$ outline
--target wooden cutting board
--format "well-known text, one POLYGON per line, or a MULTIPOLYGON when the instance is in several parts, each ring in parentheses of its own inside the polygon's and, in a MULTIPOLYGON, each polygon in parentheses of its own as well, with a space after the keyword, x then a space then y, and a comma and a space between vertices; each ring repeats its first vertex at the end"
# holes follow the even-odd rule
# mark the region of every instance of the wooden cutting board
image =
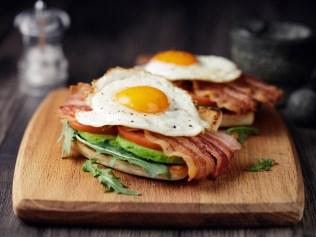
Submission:
POLYGON ((132 189, 143 193, 140 197, 119 195, 114 193, 105 193, 103 187, 89 174, 81 170, 83 159, 60 159, 60 145, 56 142, 62 128, 58 118, 57 109, 64 101, 67 95, 67 91, 63 89, 52 92, 44 101, 34 115, 27 128, 19 150, 15 171, 13 185, 13 206, 15 214, 22 219, 33 222, 42 222, 70 224, 89 224, 113 226, 133 226, 148 227, 152 226, 187 227, 213 226, 217 225, 236 226, 271 225, 284 225, 296 223, 302 218, 304 203, 304 189, 299 161, 285 125, 276 111, 272 109, 262 109, 257 116, 255 126, 261 130, 260 136, 252 137, 245 143, 242 150, 237 153, 231 164, 229 172, 215 181, 198 181, 188 183, 184 181, 172 182, 154 181, 117 172, 123 182, 132 189), (272 171, 255 173, 246 172, 245 168, 254 163, 259 158, 272 158, 280 164, 273 167, 272 171))

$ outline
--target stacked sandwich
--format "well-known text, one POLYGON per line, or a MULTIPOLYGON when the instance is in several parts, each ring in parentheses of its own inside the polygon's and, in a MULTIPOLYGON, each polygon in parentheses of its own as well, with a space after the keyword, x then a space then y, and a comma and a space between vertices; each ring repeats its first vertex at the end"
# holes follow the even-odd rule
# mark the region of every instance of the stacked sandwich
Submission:
POLYGON ((282 97, 283 92, 273 85, 269 85, 253 77, 242 73, 233 62, 225 58, 216 56, 208 56, 194 55, 188 52, 171 50, 158 53, 151 58, 143 66, 146 71, 165 77, 179 87, 189 92, 194 102, 202 114, 209 108, 219 108, 223 113, 223 117, 221 127, 235 126, 240 125, 251 125, 254 121, 254 113, 261 104, 272 106, 282 97))

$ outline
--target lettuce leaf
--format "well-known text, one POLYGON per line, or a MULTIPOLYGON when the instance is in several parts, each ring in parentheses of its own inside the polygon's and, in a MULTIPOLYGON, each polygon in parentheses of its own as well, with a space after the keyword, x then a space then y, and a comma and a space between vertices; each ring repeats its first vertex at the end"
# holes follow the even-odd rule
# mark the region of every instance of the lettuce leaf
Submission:
POLYGON ((272 167, 278 164, 277 162, 272 159, 261 159, 257 161, 257 163, 251 166, 246 170, 250 172, 255 172, 270 171, 272 167))
POLYGON ((259 130, 257 128, 249 126, 236 126, 238 127, 234 127, 226 129, 225 132, 230 135, 235 134, 239 135, 238 136, 238 140, 240 144, 243 144, 249 136, 254 135, 255 135, 259 134, 259 130))
POLYGON ((106 191, 115 191, 116 193, 128 195, 132 195, 134 196, 139 195, 141 194, 137 192, 129 189, 124 185, 123 185, 117 177, 113 174, 112 169, 107 168, 107 169, 100 168, 100 167, 97 163, 97 159, 90 159, 85 161, 83 166, 82 168, 84 172, 88 172, 92 174, 94 176, 93 177, 97 178, 100 183, 106 188, 106 191))
POLYGON ((163 176, 169 177, 170 175, 168 167, 165 165, 146 161, 140 158, 132 153, 125 150, 118 145, 115 141, 116 140, 108 140, 101 143, 93 144, 87 141, 80 136, 81 135, 76 134, 76 139, 100 153, 112 155, 114 159, 118 159, 126 161, 130 163, 141 167, 147 172, 150 177, 156 177, 160 175, 165 175, 163 176))
POLYGON ((67 120, 62 120, 62 130, 60 135, 57 141, 58 142, 60 143, 63 142, 62 145, 62 157, 65 157, 70 155, 71 153, 72 143, 76 135, 76 131, 70 126, 67 120))

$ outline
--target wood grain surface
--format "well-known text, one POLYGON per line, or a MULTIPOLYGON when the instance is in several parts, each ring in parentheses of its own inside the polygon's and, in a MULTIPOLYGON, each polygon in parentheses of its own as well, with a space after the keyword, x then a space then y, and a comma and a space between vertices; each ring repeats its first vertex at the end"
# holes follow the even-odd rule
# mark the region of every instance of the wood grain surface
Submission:
POLYGON ((38 109, 28 126, 21 144, 16 165, 13 186, 13 207, 16 214, 23 219, 34 222, 41 222, 75 224, 96 224, 126 226, 143 226, 196 227, 218 225, 238 226, 261 225, 284 225, 296 223, 302 218, 304 203, 304 188, 299 163, 295 151, 282 120, 275 110, 267 108, 258 113, 256 125, 260 130, 260 136, 253 137, 246 142, 242 150, 237 153, 231 165, 229 172, 215 181, 183 182, 171 182, 155 181, 120 173, 118 174, 129 187, 142 193, 141 197, 135 197, 120 195, 113 193, 104 193, 103 188, 91 175, 81 171, 83 159, 60 159, 60 146, 56 143, 61 127, 57 113, 58 107, 65 101, 67 90, 58 90, 49 95, 38 109), (272 171, 256 173, 245 172, 246 168, 258 159, 263 157, 275 159, 279 165, 273 167, 272 171))

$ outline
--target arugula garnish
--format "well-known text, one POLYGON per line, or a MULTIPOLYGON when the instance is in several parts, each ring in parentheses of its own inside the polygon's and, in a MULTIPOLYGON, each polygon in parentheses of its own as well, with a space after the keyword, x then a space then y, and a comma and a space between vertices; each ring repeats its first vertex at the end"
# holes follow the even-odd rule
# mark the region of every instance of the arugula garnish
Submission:
POLYGON ((255 172, 270 171, 272 167, 278 164, 277 162, 272 159, 259 159, 256 164, 253 165, 248 168, 247 167, 247 171, 251 172, 255 172))
POLYGON ((257 128, 249 126, 239 126, 237 127, 227 128, 225 132, 230 135, 235 134, 239 135, 238 136, 238 140, 240 144, 243 144, 249 136, 254 135, 255 135, 259 134, 259 130, 257 128))
MULTIPOLYGON (((115 141, 108 141, 96 144, 92 144, 87 141, 78 135, 76 135, 76 139, 100 153, 112 155, 114 159, 116 159, 123 160, 135 165, 142 167, 151 177, 156 177, 159 175, 166 175, 166 176, 170 175, 168 167, 165 165, 146 161, 141 159, 132 153, 125 150, 118 146, 115 141)), ((110 163, 115 165, 115 160, 114 161, 110 163)))
POLYGON ((62 150, 62 157, 68 156, 72 153, 71 152, 72 143, 76 135, 76 131, 70 126, 67 120, 62 120, 62 130, 57 142, 61 142, 63 139, 62 150))
POLYGON ((93 177, 97 178, 100 183, 106 188, 106 191, 113 191, 120 194, 138 196, 136 195, 140 195, 141 194, 137 192, 129 189, 124 185, 123 185, 117 177, 113 174, 112 169, 108 168, 106 169, 100 168, 100 167, 97 163, 97 159, 90 159, 85 161, 83 166, 82 168, 84 172, 88 172, 92 174, 94 176, 93 177))

